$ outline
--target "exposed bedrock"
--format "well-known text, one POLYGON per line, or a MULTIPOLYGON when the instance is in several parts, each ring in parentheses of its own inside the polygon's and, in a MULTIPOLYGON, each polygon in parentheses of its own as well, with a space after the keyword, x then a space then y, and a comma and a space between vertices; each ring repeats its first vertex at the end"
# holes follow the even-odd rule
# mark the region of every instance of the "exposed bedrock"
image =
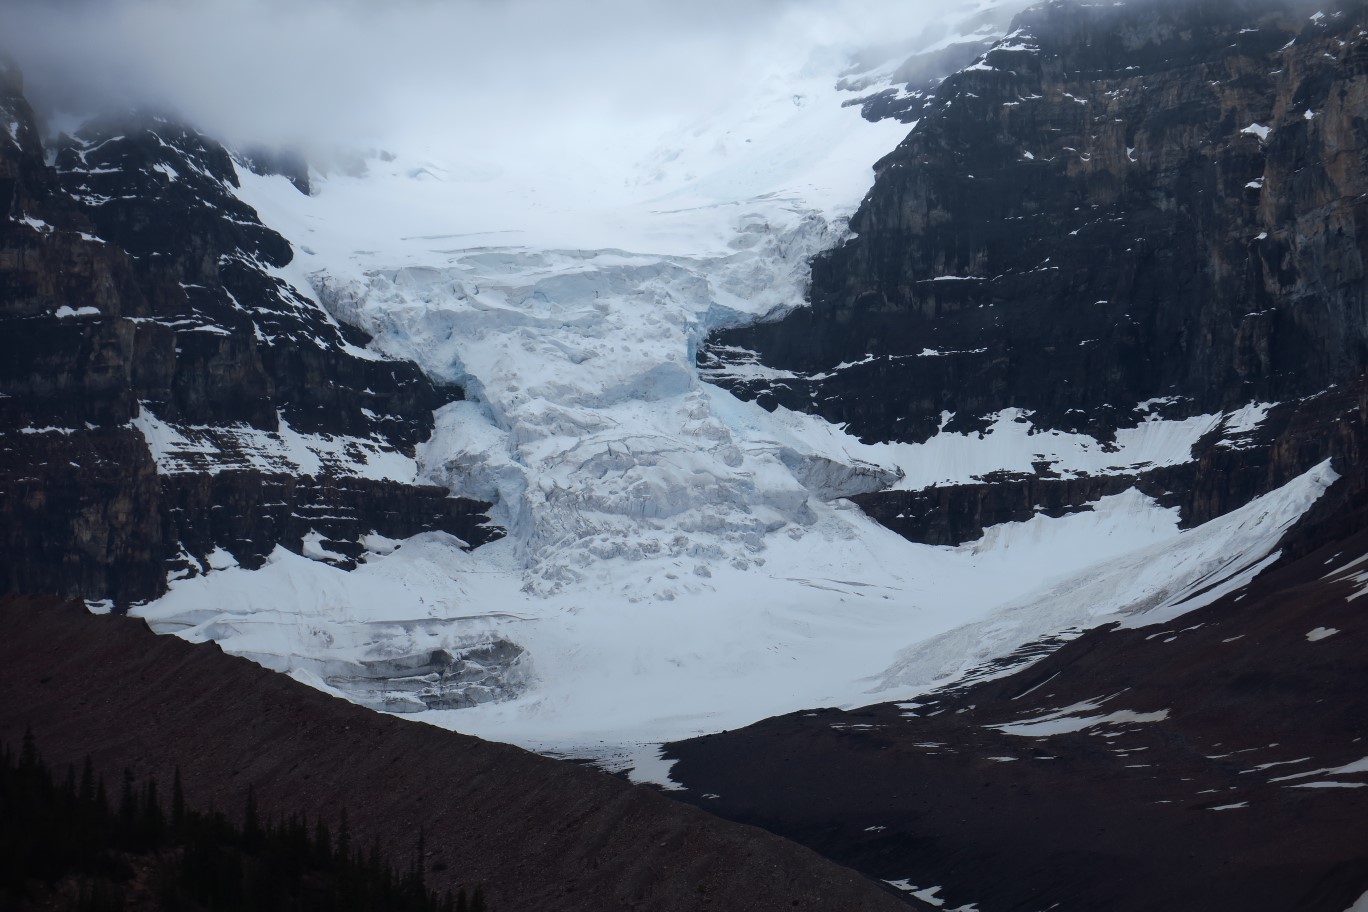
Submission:
POLYGON ((1368 128, 1360 115, 1368 101, 1368 46, 1359 9, 1310 21, 1279 2, 1154 2, 1119 6, 1054 1, 1021 14, 1014 32, 977 64, 949 78, 906 141, 876 165, 877 181, 850 225, 857 236, 814 262, 812 304, 775 323, 717 333, 713 341, 758 350, 768 366, 827 377, 748 391, 762 400, 820 413, 870 440, 924 440, 938 429, 944 409, 968 421, 1012 406, 1033 410, 1040 427, 1106 432, 1128 421, 1135 402, 1183 395, 1193 413, 1308 395, 1357 376, 1368 361, 1364 258, 1368 237, 1368 128))
POLYGON ((166 575, 161 484, 141 433, 127 427, 105 427, 66 433, 55 431, 28 434, 11 430, 0 436, 0 592, 50 592, 66 597, 109 599, 124 605, 163 590, 166 575))
POLYGON ((185 574, 221 547, 250 567, 279 544, 298 551, 312 532, 334 561, 346 567, 360 552, 360 536, 375 532, 397 538, 431 530, 447 531, 474 546, 498 533, 483 526, 488 503, 446 497, 446 490, 413 483, 415 446, 431 436, 435 409, 462 396, 459 389, 437 388, 411 363, 383 358, 362 348, 369 341, 274 273, 294 256, 289 244, 232 193, 239 180, 232 157, 221 145, 188 128, 148 115, 93 123, 58 141, 48 162, 17 72, 6 70, 0 89, 0 278, 0 508, 6 539, 0 563, 0 590, 60 594, 126 605, 162 594, 168 569, 185 574), (185 450, 168 454, 166 442, 147 439, 149 428, 185 450))
POLYGON ((935 545, 957 545, 980 538, 988 527, 1007 522, 1024 522, 1036 515, 1057 517, 1088 509, 1102 497, 1121 493, 1137 484, 1133 476, 1102 476, 1072 479, 1050 479, 1026 475, 1002 475, 977 484, 933 487, 915 491, 880 491, 858 495, 850 498, 872 518, 910 540, 935 545))
POLYGON ((405 538, 419 531, 445 531, 473 547, 499 537, 499 531, 485 525, 490 504, 453 497, 442 487, 351 477, 299 477, 255 471, 173 474, 160 478, 165 514, 161 521, 164 553, 171 558, 170 568, 181 573, 208 568, 199 561, 186 561, 187 556, 200 558, 221 546, 244 567, 258 568, 278 543, 295 552, 304 552, 304 539, 312 535, 329 563, 350 569, 365 550, 359 540, 371 532, 392 539, 405 538))
POLYGON ((1338 387, 1306 399, 1273 408, 1255 431, 1233 442, 1214 434, 1199 442, 1189 463, 1119 474, 1062 476, 1045 468, 1037 474, 996 473, 970 484, 947 484, 916 490, 879 490, 851 497, 868 515, 912 541, 938 545, 956 545, 979 538, 987 528, 1000 523, 1025 521, 1036 515, 1057 516, 1090 509, 1100 499, 1134 487, 1164 506, 1178 509, 1180 525, 1191 528, 1228 513, 1260 495, 1276 489, 1328 459, 1344 477, 1336 487, 1346 489, 1357 483, 1351 469, 1361 463, 1364 444, 1362 400, 1368 393, 1367 376, 1352 385, 1338 387))
MULTIPOLYGON (((819 414, 867 441, 924 441, 938 434, 983 431, 1004 408, 1025 409, 1036 429, 1089 433, 1104 442, 1145 417, 1135 404, 1162 399, 1165 417, 1220 413, 1256 400, 1310 409, 1308 420, 1289 417, 1248 447, 1197 446, 1191 470, 1164 478, 1189 523, 1226 512, 1314 463, 1335 446, 1316 396, 1332 387, 1356 384, 1368 362, 1368 121, 1368 17, 1358 1, 1316 8, 1275 0, 1092 4, 1054 0, 1020 14, 1009 37, 925 98, 918 124, 898 148, 876 165, 877 181, 850 224, 855 237, 814 261, 810 304, 775 322, 713 333, 699 363, 713 367, 755 352, 777 380, 756 371, 718 380, 744 398, 819 414)), ((919 541, 953 541, 994 520, 1081 502, 1111 482, 1058 485, 1043 479, 991 479, 957 490, 865 495, 861 503, 919 541)))

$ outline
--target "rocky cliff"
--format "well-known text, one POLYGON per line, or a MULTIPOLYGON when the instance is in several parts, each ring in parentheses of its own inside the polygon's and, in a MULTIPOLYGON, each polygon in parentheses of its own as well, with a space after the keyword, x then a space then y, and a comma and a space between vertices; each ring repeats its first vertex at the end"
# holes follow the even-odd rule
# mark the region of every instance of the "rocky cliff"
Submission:
POLYGON ((1360 823, 1367 766, 1361 679, 1368 492, 1368 324, 1363 263, 1368 252, 1368 6, 1355 2, 1316 6, 1259 0, 1092 4, 1051 0, 1021 14, 1010 35, 963 72, 882 112, 920 121, 898 149, 878 164, 878 180, 851 225, 855 236, 814 264, 811 305, 769 324, 718 334, 699 361, 719 382, 766 405, 819 413, 869 441, 901 441, 917 453, 994 448, 1012 422, 1028 424, 1035 471, 983 472, 968 480, 911 484, 854 498, 871 515, 908 538, 945 545, 971 541, 995 524, 1076 511, 1131 485, 1201 525, 1329 459, 1339 478, 1288 533, 1268 570, 1190 614, 1048 636, 911 702, 796 714, 670 746, 673 777, 701 807, 796 839, 941 909, 1358 909, 1368 889, 1368 848, 1360 823), (1134 434, 1166 434, 1201 416, 1199 431, 1164 463, 1131 458, 1134 434), (1095 440, 1113 464, 1070 464, 1057 440, 1073 433, 1095 440))
POLYGON ((280 274, 294 256, 290 246, 232 193, 238 182, 235 162, 223 146, 182 125, 147 114, 96 122, 44 149, 18 73, 8 68, 0 78, 0 272, 0 456, 0 508, 5 518, 0 590, 58 594, 127 605, 163 593, 168 572, 191 576, 227 559, 256 567, 277 544, 300 552, 311 538, 320 558, 347 566, 363 554, 362 538, 371 532, 398 539, 429 529, 452 533, 474 546, 498 533, 486 525, 486 504, 449 497, 445 489, 418 483, 413 448, 432 433, 434 409, 461 396, 460 389, 436 389, 413 364, 381 358, 365 348, 366 336, 338 322, 280 274))
MULTIPOLYGON (((903 104, 916 126, 898 148, 876 165, 876 183, 851 223, 852 239, 814 262, 810 304, 776 322, 715 334, 699 362, 731 390, 767 405, 816 412, 866 440, 923 442, 942 434, 981 434, 1006 410, 1018 410, 1036 433, 1083 433, 1109 446, 1120 430, 1151 420, 1228 412, 1252 402, 1279 403, 1284 414, 1236 447, 1212 435, 1193 448, 1186 472, 1147 479, 1148 465, 1128 467, 1139 484, 1186 500, 1189 523, 1233 507, 1266 490, 1271 478, 1252 479, 1273 461, 1273 476, 1302 470, 1328 439, 1318 423, 1290 417, 1328 389, 1357 383, 1368 363, 1368 309, 1364 263, 1368 248, 1368 21, 1359 2, 1309 8, 1291 2, 1156 0, 1106 5, 1053 0, 1022 13, 1007 36, 972 65, 903 104), (758 355, 773 380, 727 370, 758 355)), ((961 513, 978 493, 901 494, 873 511, 907 516, 902 501, 954 501, 961 513)), ((955 532, 904 522, 904 533, 925 541, 963 541, 980 523, 955 532)), ((1017 478, 987 515, 1016 516, 1017 478)), ((1044 485, 1065 466, 1041 466, 1029 484, 1044 485)), ((1033 509, 1069 494, 1031 495, 1033 509)))
POLYGON ((1360 822, 1368 799, 1368 712, 1360 679, 1368 636, 1360 601, 1368 581, 1368 474, 1361 456, 1368 439, 1368 388, 1335 402, 1342 419, 1325 424, 1345 474, 1282 542, 1281 558, 1257 580, 1197 611, 1147 626, 1108 625, 1076 636, 1050 637, 915 701, 799 713, 670 746, 671 776, 688 790, 679 796, 720 815, 776 831, 941 908, 1094 910, 1296 910, 1343 912, 1368 892, 1368 843, 1360 822))

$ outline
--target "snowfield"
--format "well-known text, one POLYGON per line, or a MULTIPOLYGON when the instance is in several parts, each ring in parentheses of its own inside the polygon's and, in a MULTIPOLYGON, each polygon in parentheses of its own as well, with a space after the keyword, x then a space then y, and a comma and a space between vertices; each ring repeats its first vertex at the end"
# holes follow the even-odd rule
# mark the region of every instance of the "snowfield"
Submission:
MULTIPOLYGON (((296 261, 279 274, 373 336, 377 353, 414 360, 437 381, 462 383, 469 398, 438 411, 437 430, 412 463, 375 461, 376 477, 421 478, 497 503, 494 516, 510 536, 469 553, 445 534, 369 543, 366 561, 353 573, 280 549, 254 573, 227 559, 137 611, 157 630, 220 645, 325 690, 439 725, 544 751, 599 758, 658 780, 667 774, 654 745, 803 708, 908 699, 1044 635, 1114 620, 1166 620, 1246 581, 1274 554, 1280 536, 1335 477, 1326 465, 1221 520, 1184 533, 1175 514, 1135 491, 1103 499, 1089 512, 1000 526, 960 548, 913 545, 867 518, 843 497, 889 487, 918 488, 1003 470, 1028 471, 1044 452, 1062 474, 1186 462, 1195 440, 1220 427, 1232 440, 1258 424, 1267 407, 1173 423, 1155 418, 1123 433, 1109 452, 1087 437, 1029 434, 1028 415, 1000 415, 990 435, 943 434, 921 446, 864 444, 818 418, 746 404, 700 378, 693 354, 709 330, 801 305, 810 257, 842 240, 847 219, 872 181, 871 164, 902 140, 905 125, 865 122, 836 84, 843 62, 829 54, 737 92, 727 110, 667 135, 628 172, 594 176, 592 163, 572 157, 535 173, 461 152, 375 155, 362 176, 315 175, 315 195, 305 198, 283 178, 242 174, 242 197, 295 245, 296 261), (430 660, 435 653, 463 662, 459 681, 430 660)), ((164 472, 213 444, 175 437, 151 415, 142 423, 164 472)), ((258 446, 271 466, 296 453, 298 470, 330 463, 322 442, 281 437, 258 446)))

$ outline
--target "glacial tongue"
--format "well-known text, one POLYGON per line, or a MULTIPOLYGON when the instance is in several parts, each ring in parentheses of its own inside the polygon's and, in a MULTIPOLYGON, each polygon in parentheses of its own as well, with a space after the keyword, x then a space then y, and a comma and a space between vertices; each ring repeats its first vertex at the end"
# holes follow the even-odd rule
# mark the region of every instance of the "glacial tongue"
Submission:
MULTIPOLYGON (((766 536, 790 524, 812 525, 811 498, 819 502, 887 487, 899 474, 859 459, 839 459, 764 438, 736 425, 715 390, 700 382, 691 355, 714 321, 779 306, 801 294, 801 265, 832 239, 832 229, 813 212, 770 234, 747 229, 765 222, 753 215, 741 227, 753 243, 727 257, 661 257, 614 251, 475 250, 453 254, 445 266, 372 271, 361 281, 344 282, 323 274, 314 279, 324 302, 374 335, 374 346, 388 355, 413 360, 441 382, 465 385, 473 405, 442 413, 436 439, 420 453, 424 476, 455 483, 454 492, 474 496, 496 494, 522 550, 532 589, 549 592, 578 579, 598 560, 622 556, 725 561, 743 568, 763 559, 766 536)), ((663 581, 634 597, 660 596, 673 586, 663 581)))
MULTIPOLYGON (((974 369, 1003 335, 974 333, 1001 311, 978 308, 952 332, 926 341, 899 312, 897 275, 874 262, 907 240, 854 238, 823 260, 813 309, 803 309, 811 256, 840 243, 855 195, 831 204, 889 123, 864 124, 839 94, 809 79, 811 94, 782 93, 745 108, 736 136, 715 124, 666 148, 649 183, 660 196, 624 202, 616 188, 600 209, 553 212, 512 182, 419 167, 404 158, 374 163, 369 175, 312 181, 310 198, 282 178, 242 174, 239 193, 300 252, 286 274, 313 289, 335 317, 366 331, 370 352, 414 362, 439 385, 460 384, 469 398, 439 408, 432 438, 414 452, 418 477, 488 501, 509 538, 465 553, 452 540, 422 535, 385 554, 369 550, 350 574, 313 558, 333 549, 283 556, 253 574, 231 568, 179 583, 144 615, 328 687, 343 686, 374 705, 367 668, 417 669, 386 698, 394 708, 449 707, 463 686, 477 705, 456 712, 427 708, 424 719, 547 749, 630 756, 642 742, 738 725, 798 707, 846 704, 949 681, 973 663, 1061 629, 1198 604, 1197 594, 1239 585, 1268 561, 1280 536, 1334 480, 1326 446, 1309 445, 1256 471, 1292 412, 1265 400, 1203 398, 1175 389, 1110 400, 1095 419, 1016 402, 974 369), (840 256, 895 285, 832 307, 826 297, 840 256), (820 357, 767 367, 767 333, 793 340, 798 325, 820 357), (731 363, 701 371, 696 360, 709 333, 757 323, 735 332, 731 363), (1185 475, 1198 463, 1212 480, 1227 466, 1242 478, 1238 496, 1225 499, 1185 475), (761 406, 706 381, 734 370, 766 386, 761 406), (926 505, 960 514, 935 532, 938 545, 914 544, 926 505), (960 386, 915 379, 980 378, 997 398, 953 403, 960 386), (487 647, 489 678, 469 681, 447 661, 487 647), (718 170, 690 183, 668 168, 671 154, 718 170), (893 432, 869 418, 913 409, 919 428, 893 432), (856 499, 906 537, 874 523, 849 500, 856 499), (1183 524, 1224 514, 1228 521, 1185 532, 1183 524), (727 155, 706 160, 712 139, 727 155), (961 488, 940 504, 936 488, 961 488), (506 192, 501 208, 478 207, 506 192)), ((1038 313, 1017 341, 1050 368, 1027 393, 1078 364, 1033 342, 1053 324, 1038 313)), ((927 292, 954 303, 984 292, 967 266, 927 292)), ((1060 280, 1052 267, 1022 279, 1031 289, 1060 280)), ((937 165, 953 182, 971 180, 948 158, 937 165)), ((903 175, 886 162, 875 194, 903 175)), ((991 78, 970 67, 952 86, 991 78)))

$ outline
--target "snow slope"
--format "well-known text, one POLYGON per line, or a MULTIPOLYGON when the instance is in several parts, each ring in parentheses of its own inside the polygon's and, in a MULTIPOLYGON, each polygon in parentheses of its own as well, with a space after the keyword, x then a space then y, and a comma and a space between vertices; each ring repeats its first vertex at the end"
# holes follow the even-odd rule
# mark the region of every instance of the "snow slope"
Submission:
MULTIPOLYGON (((920 447, 865 445, 818 419, 781 410, 773 415, 703 382, 693 352, 709 329, 801 305, 810 256, 841 240, 847 218, 872 180, 870 165, 904 136, 904 125, 864 122, 836 84, 843 59, 829 52, 737 92, 726 110, 668 133, 629 170, 593 180, 593 168, 571 154, 534 174, 474 158, 470 152, 372 157, 363 176, 315 175, 316 195, 303 197, 284 178, 243 175, 242 195, 298 252, 283 277, 314 292, 338 317, 363 326, 384 354, 414 360, 437 380, 463 383, 469 398, 439 411, 437 432, 418 454, 416 473, 464 494, 493 500, 510 537, 467 554, 446 535, 376 545, 354 573, 279 549, 261 571, 225 568, 171 584, 170 594, 139 611, 158 630, 210 641, 318 686, 454 728, 551 752, 595 756, 662 775, 651 745, 806 707, 909 697, 1044 634, 1147 610, 1168 616, 1204 586, 1245 579, 1333 476, 1325 466, 1215 524, 1180 533, 1176 515, 1135 491, 1101 500, 1091 512, 1002 526, 957 549, 913 545, 869 520, 841 497, 893 485, 916 487, 1031 466, 1044 448, 1061 473, 1185 462, 1196 439, 1217 427, 1236 437, 1262 418, 1263 407, 1183 422, 1147 421, 1107 452, 1088 438, 1041 439, 1020 415, 1003 415, 987 436, 943 435, 920 447), (437 652, 481 666, 455 710, 412 695, 455 692, 437 652)), ((169 465, 190 444, 171 440, 158 454, 169 465)))

